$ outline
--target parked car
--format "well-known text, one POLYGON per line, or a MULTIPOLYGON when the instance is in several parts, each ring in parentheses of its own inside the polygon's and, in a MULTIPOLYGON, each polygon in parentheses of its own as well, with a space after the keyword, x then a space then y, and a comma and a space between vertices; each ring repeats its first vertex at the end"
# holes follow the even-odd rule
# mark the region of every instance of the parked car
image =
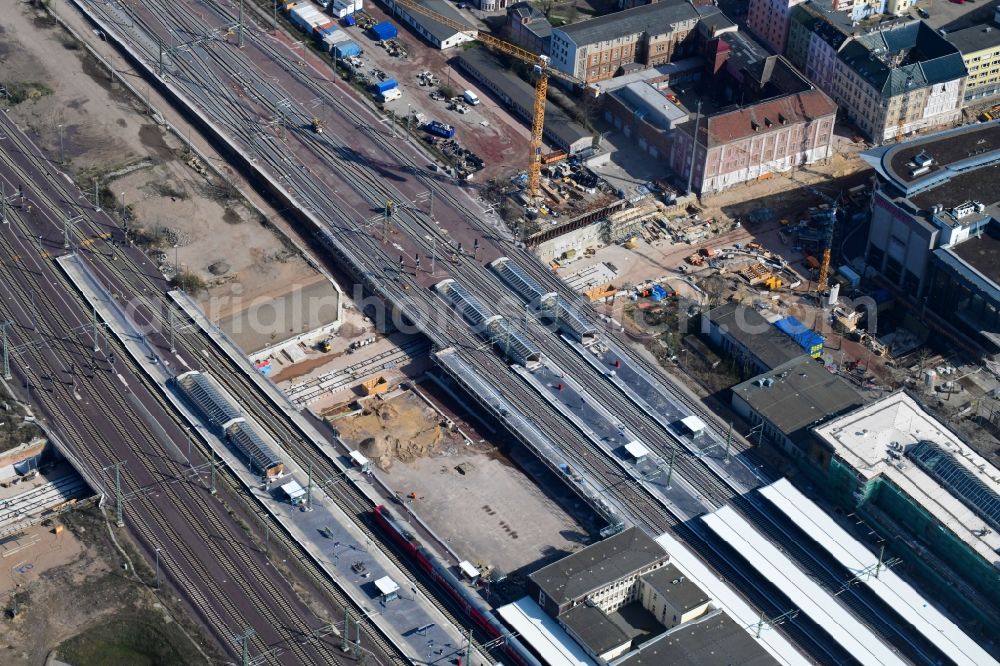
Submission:
POLYGON ((929 12, 926 9, 922 8, 918 8, 917 11, 918 15, 923 19, 928 19, 930 16, 929 12))

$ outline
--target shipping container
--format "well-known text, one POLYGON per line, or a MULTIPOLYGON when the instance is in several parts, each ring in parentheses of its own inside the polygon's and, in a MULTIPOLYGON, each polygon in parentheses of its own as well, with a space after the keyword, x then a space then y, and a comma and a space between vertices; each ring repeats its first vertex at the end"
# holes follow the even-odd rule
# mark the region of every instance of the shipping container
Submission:
POLYGON ((453 126, 437 121, 431 121, 424 126, 424 128, 428 133, 448 139, 453 138, 455 134, 455 130, 453 126))
POLYGON ((317 30, 314 35, 318 43, 322 42, 336 31, 343 32, 334 24, 329 22, 329 24, 317 30))
POLYGON ((344 19, 344 25, 347 27, 355 26, 356 22, 353 14, 348 14, 344 19))
POLYGON ((349 40, 350 38, 346 32, 338 28, 334 28, 333 30, 325 33, 320 41, 323 50, 328 51, 332 51, 335 45, 349 40))
POLYGON ((343 58, 361 55, 362 50, 358 44, 352 40, 348 40, 337 44, 334 47, 334 54, 339 58, 343 58))
POLYGON ((383 93, 391 89, 398 87, 398 83, 393 79, 387 79, 385 80, 376 82, 373 87, 377 93, 383 93))
POLYGON ((361 0, 336 0, 330 4, 329 11, 332 15, 339 18, 343 18, 360 10, 363 8, 361 0))
POLYGON ((296 6, 289 11, 289 17, 293 24, 304 30, 311 29, 311 25, 310 21, 318 17, 324 16, 321 11, 313 5, 309 4, 302 4, 296 6))
POLYGON ((390 21, 383 21, 372 26, 371 31, 377 40, 383 41, 396 38, 398 35, 398 30, 390 21))
POLYGON ((323 16, 322 22, 318 23, 313 26, 313 32, 314 36, 318 36, 329 30, 336 28, 336 24, 327 17, 323 16))
POLYGON ((290 20, 300 29, 306 32, 311 32, 314 25, 327 20, 325 16, 319 9, 312 5, 300 5, 292 9, 289 13, 290 20))

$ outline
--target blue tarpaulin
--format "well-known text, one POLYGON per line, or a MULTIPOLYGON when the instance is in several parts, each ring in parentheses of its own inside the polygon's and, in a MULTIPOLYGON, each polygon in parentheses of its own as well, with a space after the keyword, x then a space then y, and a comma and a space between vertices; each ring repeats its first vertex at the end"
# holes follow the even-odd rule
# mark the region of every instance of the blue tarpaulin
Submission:
POLYGON ((372 26, 371 30, 372 32, 378 40, 386 40, 393 39, 398 36, 398 30, 390 21, 383 21, 372 26))
POLYGON ((334 52, 337 58, 345 58, 360 55, 362 51, 359 45, 353 41, 347 41, 337 44, 334 48, 334 52))
POLYGON ((805 350, 811 354, 816 354, 821 352, 824 344, 824 338, 810 329, 794 317, 790 316, 775 322, 774 326, 790 337, 805 350))
POLYGON ((667 294, 666 290, 660 285, 654 285, 650 291, 650 297, 652 301, 658 302, 666 298, 667 294))

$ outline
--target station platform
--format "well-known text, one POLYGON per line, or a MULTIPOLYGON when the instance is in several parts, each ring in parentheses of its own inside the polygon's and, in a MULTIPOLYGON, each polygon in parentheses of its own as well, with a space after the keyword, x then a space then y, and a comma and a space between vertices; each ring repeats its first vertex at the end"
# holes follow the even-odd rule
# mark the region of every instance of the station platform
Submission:
MULTIPOLYGON (((121 342, 135 362, 191 426, 193 431, 234 474, 258 504, 273 516, 339 588, 347 594, 369 619, 414 662, 444 666, 465 655, 465 637, 432 602, 422 595, 403 572, 354 523, 333 499, 320 487, 313 485, 311 507, 293 506, 283 498, 279 485, 294 480, 304 487, 308 484, 308 475, 284 451, 280 452, 286 471, 272 483, 263 483, 213 430, 206 426, 169 383, 173 376, 191 370, 179 354, 163 355, 149 344, 124 309, 109 293, 78 254, 68 254, 56 261, 111 331, 121 342), (393 600, 382 600, 374 582, 388 576, 400 586, 400 593, 393 600)), ((474 652, 471 666, 487 666, 493 663, 474 652)), ((288 411, 296 411, 284 400, 288 411)))

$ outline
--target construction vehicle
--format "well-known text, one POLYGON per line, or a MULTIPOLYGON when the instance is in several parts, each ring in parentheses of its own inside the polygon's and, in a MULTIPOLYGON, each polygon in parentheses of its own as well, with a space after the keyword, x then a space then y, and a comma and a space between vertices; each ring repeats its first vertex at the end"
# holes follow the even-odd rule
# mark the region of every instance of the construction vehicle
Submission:
POLYGON ((321 134, 324 132, 324 128, 325 122, 315 116, 311 121, 311 129, 317 134, 321 134))
POLYGON ((483 44, 534 66, 534 72, 536 76, 531 131, 527 191, 530 198, 536 200, 540 197, 540 185, 543 129, 549 76, 554 76, 575 85, 586 86, 585 82, 573 76, 550 67, 550 60, 548 56, 537 54, 478 30, 473 27, 446 17, 417 3, 416 0, 392 0, 392 4, 410 11, 419 13, 460 32, 466 33, 483 44))

